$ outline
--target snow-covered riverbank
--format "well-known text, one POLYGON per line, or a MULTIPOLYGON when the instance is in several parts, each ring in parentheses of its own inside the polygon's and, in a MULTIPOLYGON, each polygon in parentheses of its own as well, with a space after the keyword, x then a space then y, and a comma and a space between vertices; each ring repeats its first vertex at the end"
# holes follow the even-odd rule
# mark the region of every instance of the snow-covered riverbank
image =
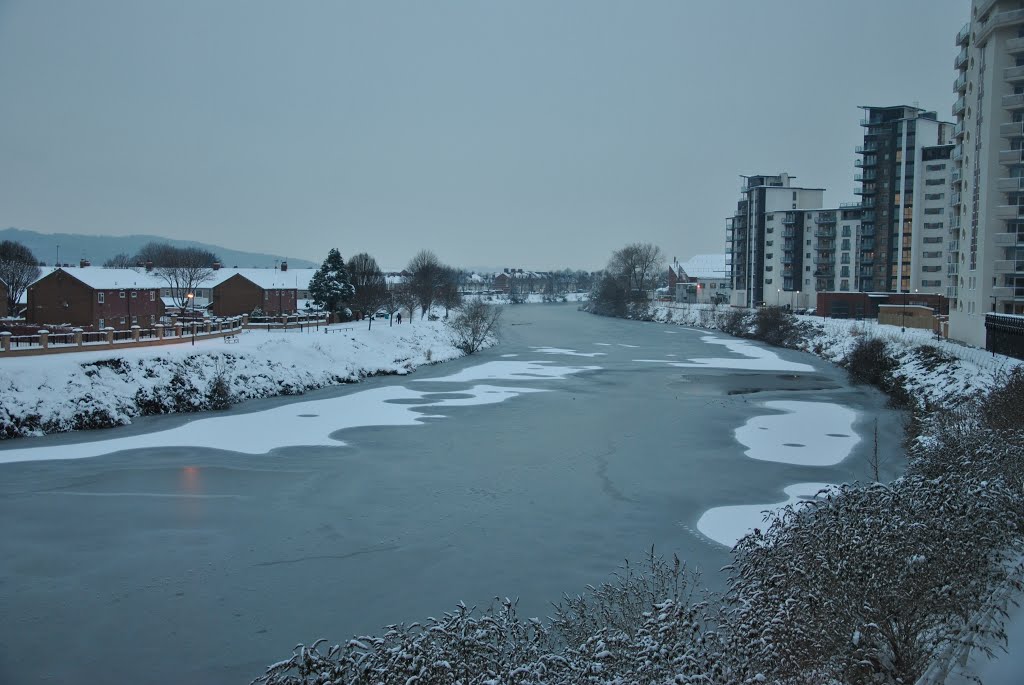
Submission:
POLYGON ((136 416, 214 409, 247 399, 296 394, 324 386, 358 381, 368 376, 409 373, 420 365, 445 361, 464 356, 452 342, 446 324, 439 321, 416 321, 413 325, 388 326, 386 322, 375 322, 372 330, 366 330, 366 322, 309 331, 247 331, 238 336, 238 344, 227 344, 219 339, 188 345, 6 359, 0 362, 0 438, 7 438, 128 424, 136 416))
MULTIPOLYGON (((805 349, 828 361, 842 366, 859 338, 866 336, 884 340, 889 353, 899 362, 897 371, 901 384, 920 406, 943 407, 955 406, 965 398, 992 389, 1013 369, 1024 362, 936 337, 931 331, 879 324, 871 320, 859 321, 851 319, 824 319, 817 317, 800 316, 796 318, 812 327, 805 349)), ((730 308, 704 305, 662 305, 653 309, 653 321, 712 330, 717 330, 720 316, 730 308)))

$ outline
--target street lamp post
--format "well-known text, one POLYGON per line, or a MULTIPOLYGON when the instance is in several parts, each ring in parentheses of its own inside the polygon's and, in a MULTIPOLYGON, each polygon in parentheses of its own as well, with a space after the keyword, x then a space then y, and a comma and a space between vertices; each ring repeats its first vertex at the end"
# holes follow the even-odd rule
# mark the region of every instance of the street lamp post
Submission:
POLYGON ((776 305, 777 307, 780 305, 781 289, 777 289, 777 301, 776 305))
POLYGON ((907 300, 907 294, 908 293, 904 292, 903 303, 901 317, 901 332, 905 332, 905 319, 907 300))
POLYGON ((191 302, 192 315, 190 323, 192 331, 192 338, 191 343, 193 347, 195 343, 196 330, 195 317, 195 294, 191 292, 187 294, 187 299, 191 302))

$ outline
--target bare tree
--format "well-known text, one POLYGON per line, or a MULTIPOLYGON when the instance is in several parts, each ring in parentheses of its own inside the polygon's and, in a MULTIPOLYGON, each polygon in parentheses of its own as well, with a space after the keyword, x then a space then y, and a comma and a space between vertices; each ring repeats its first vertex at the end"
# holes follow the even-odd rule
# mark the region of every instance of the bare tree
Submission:
POLYGON ((153 264, 157 276, 166 283, 171 293, 172 300, 177 307, 184 307, 188 301, 188 293, 194 293, 197 288, 213 276, 212 264, 218 260, 216 255, 206 250, 194 247, 178 248, 167 244, 149 243, 141 249, 137 257, 138 263, 153 264))
POLYGON ((411 291, 421 309, 421 318, 427 314, 436 299, 445 279, 445 268, 435 254, 428 250, 421 250, 410 261, 407 267, 409 273, 408 284, 411 291))
POLYGON ((103 263, 103 268, 131 268, 137 266, 139 260, 125 253, 118 253, 103 263))
POLYGON ((29 285, 40 277, 41 271, 38 266, 38 262, 29 248, 15 241, 1 241, 0 246, 0 278, 7 286, 7 298, 8 310, 13 316, 16 312, 17 303, 29 285))
POLYGON ((352 285, 355 287, 355 293, 351 301, 352 305, 368 315, 369 321, 368 328, 372 328, 373 319, 377 311, 387 302, 389 295, 385 278, 375 259, 367 253, 359 253, 350 257, 348 264, 348 270, 352 285))
POLYGON ((661 248, 651 243, 632 243, 613 253, 608 265, 607 270, 620 280, 633 299, 635 299, 653 285, 661 272, 665 260, 661 248))
POLYGON ((398 285, 392 289, 391 294, 393 299, 394 309, 391 311, 398 311, 404 307, 409 313, 408 320, 411 325, 413 319, 413 315, 418 304, 419 300, 412 288, 410 284, 406 282, 398 285))
POLYGON ((437 294, 437 300, 439 304, 445 308, 445 319, 447 319, 450 310, 459 307, 462 303, 462 294, 459 287, 460 275, 456 269, 449 267, 444 267, 444 271, 440 288, 437 294))
POLYGON ((449 326, 455 346, 467 354, 473 354, 487 344, 498 331, 500 317, 502 312, 501 307, 487 304, 479 300, 475 299, 466 303, 450 322, 449 326))

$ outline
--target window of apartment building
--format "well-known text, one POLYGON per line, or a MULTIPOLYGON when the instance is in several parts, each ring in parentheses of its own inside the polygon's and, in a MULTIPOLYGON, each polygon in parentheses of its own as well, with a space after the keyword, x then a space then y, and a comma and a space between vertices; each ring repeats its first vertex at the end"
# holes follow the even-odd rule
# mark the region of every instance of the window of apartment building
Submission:
POLYGON ((845 277, 849 277, 850 275, 849 270, 849 266, 841 266, 840 272, 840 276, 845 277))
POLYGON ((98 292, 97 295, 97 301, 100 305, 105 303, 105 293, 103 292, 98 292))
POLYGON ((120 319, 120 323, 121 325, 125 325, 126 323, 126 319, 125 317, 121 317, 120 319))
POLYGON ((138 316, 132 316, 132 325, 137 325, 138 323, 138 316))
POLYGON ((155 301, 155 291, 150 291, 149 293, 150 297, 151 298, 149 298, 151 302, 155 301))
POLYGON ((926 171, 940 171, 946 169, 946 163, 940 163, 938 164, 930 164, 926 165, 926 171))
POLYGON ((764 267, 765 272, 769 272, 773 270, 773 266, 772 265, 768 265, 764 267))
POLYGON ((924 197, 928 200, 942 200, 946 194, 942 193, 929 193, 924 197))
POLYGON ((768 240, 767 242, 766 240, 766 247, 771 247, 773 246, 773 242, 772 240, 768 240))
POLYGON ((941 280, 928 280, 926 279, 921 281, 922 287, 940 287, 942 283, 941 280))
POLYGON ((150 325, 153 325, 155 322, 155 315, 150 314, 152 315, 149 316, 149 321, 150 325))
POLYGON ((922 241, 926 244, 940 244, 943 242, 943 238, 940 236, 933 237, 925 237, 922 241))
POLYGON ((932 273, 941 271, 942 266, 936 265, 934 266, 923 266, 921 271, 925 272, 932 273))
POLYGON ((850 250, 850 239, 846 238, 848 239, 842 239, 841 244, 841 249, 844 250, 850 250))
POLYGON ((841 256, 841 263, 844 264, 849 264, 851 260, 850 255, 849 253, 842 253, 841 256))
POLYGON ((810 272, 810 266, 808 265, 809 266, 805 266, 805 272, 810 272))
POLYGON ((810 279, 805 279, 804 284, 806 285, 810 285, 810 279))
POLYGON ((925 184, 927 186, 944 185, 946 182, 946 180, 942 178, 937 178, 933 179, 926 179, 925 184))
POLYGON ((773 213, 769 213, 767 214, 766 215, 766 220, 770 221, 774 218, 774 214, 773 213))
POLYGON ((812 242, 809 238, 807 241, 806 239, 806 245, 810 246, 812 242))
POLYGON ((811 253, 809 252, 806 253, 806 258, 811 258, 811 253))
POLYGON ((773 253, 766 253, 765 258, 768 259, 772 259, 773 257, 773 253))
POLYGON ((849 284, 848 280, 841 280, 840 283, 840 290, 843 291, 847 291, 849 288, 849 284))
POLYGON ((101 318, 98 321, 98 329, 102 329, 105 328, 105 319, 101 318))
POLYGON ((943 252, 939 251, 926 251, 922 253, 924 258, 941 258, 943 252))
POLYGON ((772 233, 774 232, 774 228, 770 226, 766 228, 766 233, 772 233))
POLYGON ((850 237, 851 235, 851 227, 847 225, 842 227, 841 237, 850 237))
POLYGON ((119 294, 119 298, 121 299, 125 299, 126 296, 125 291, 120 291, 119 294))
POLYGON ((768 278, 767 277, 764 281, 765 284, 772 284, 773 280, 774 279, 768 278))
POLYGON ((925 208, 924 213, 926 214, 933 215, 944 214, 944 207, 935 207, 933 208, 925 208))
POLYGON ((795 202, 796 202, 797 198, 797 193, 798 192, 794 191, 792 193, 792 201, 795 202))
POLYGON ((133 299, 137 299, 137 291, 132 291, 131 294, 131 298, 133 299))

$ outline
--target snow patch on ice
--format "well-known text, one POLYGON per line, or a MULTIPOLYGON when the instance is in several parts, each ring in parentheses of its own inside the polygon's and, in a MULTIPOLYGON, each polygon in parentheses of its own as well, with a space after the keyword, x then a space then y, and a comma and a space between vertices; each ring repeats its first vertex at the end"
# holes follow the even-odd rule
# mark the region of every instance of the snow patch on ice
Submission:
POLYGON ((701 340, 706 343, 726 346, 729 351, 742 356, 744 359, 728 358, 690 358, 689 362, 671 362, 672 366, 684 368, 718 368, 757 371, 771 371, 814 372, 815 368, 811 365, 783 360, 777 354, 770 350, 743 340, 720 338, 713 336, 702 336, 701 340))
POLYGON ((785 488, 784 492, 789 498, 782 502, 771 504, 724 506, 710 509, 701 516, 697 523, 698 530, 707 537, 729 547, 734 546, 741 538, 755 529, 764 527, 764 519, 766 512, 773 512, 802 500, 813 499, 822 490, 826 490, 836 486, 825 483, 800 483, 785 488))
POLYGON ((477 385, 456 394, 419 392, 402 386, 382 387, 333 398, 293 403, 261 411, 199 419, 175 428, 141 435, 69 445, 9 449, 0 451, 0 463, 87 458, 127 450, 199 445, 206 448, 253 454, 264 454, 279 448, 299 446, 343 446, 344 442, 331 436, 340 430, 372 426, 407 426, 421 424, 425 418, 446 418, 442 415, 418 413, 417 407, 441 408, 499 403, 522 394, 546 391, 542 389, 477 385))
POLYGON ((570 375, 586 371, 602 369, 598 366, 561 366, 543 361, 493 361, 467 368, 448 376, 433 378, 423 378, 413 379, 414 382, 473 382, 483 380, 518 380, 563 379, 570 375))
POLYGON ((765 408, 785 413, 755 416, 734 431, 736 439, 746 447, 746 455, 753 459, 807 466, 831 466, 843 461, 860 439, 852 428, 858 414, 853 410, 834 403, 794 401, 769 401, 762 404, 765 408), (799 436, 800 443, 791 441, 794 436, 799 436))
POLYGON ((532 347, 530 348, 541 354, 562 355, 570 356, 591 357, 603 356, 607 353, 602 352, 584 353, 569 349, 549 347, 532 347))

